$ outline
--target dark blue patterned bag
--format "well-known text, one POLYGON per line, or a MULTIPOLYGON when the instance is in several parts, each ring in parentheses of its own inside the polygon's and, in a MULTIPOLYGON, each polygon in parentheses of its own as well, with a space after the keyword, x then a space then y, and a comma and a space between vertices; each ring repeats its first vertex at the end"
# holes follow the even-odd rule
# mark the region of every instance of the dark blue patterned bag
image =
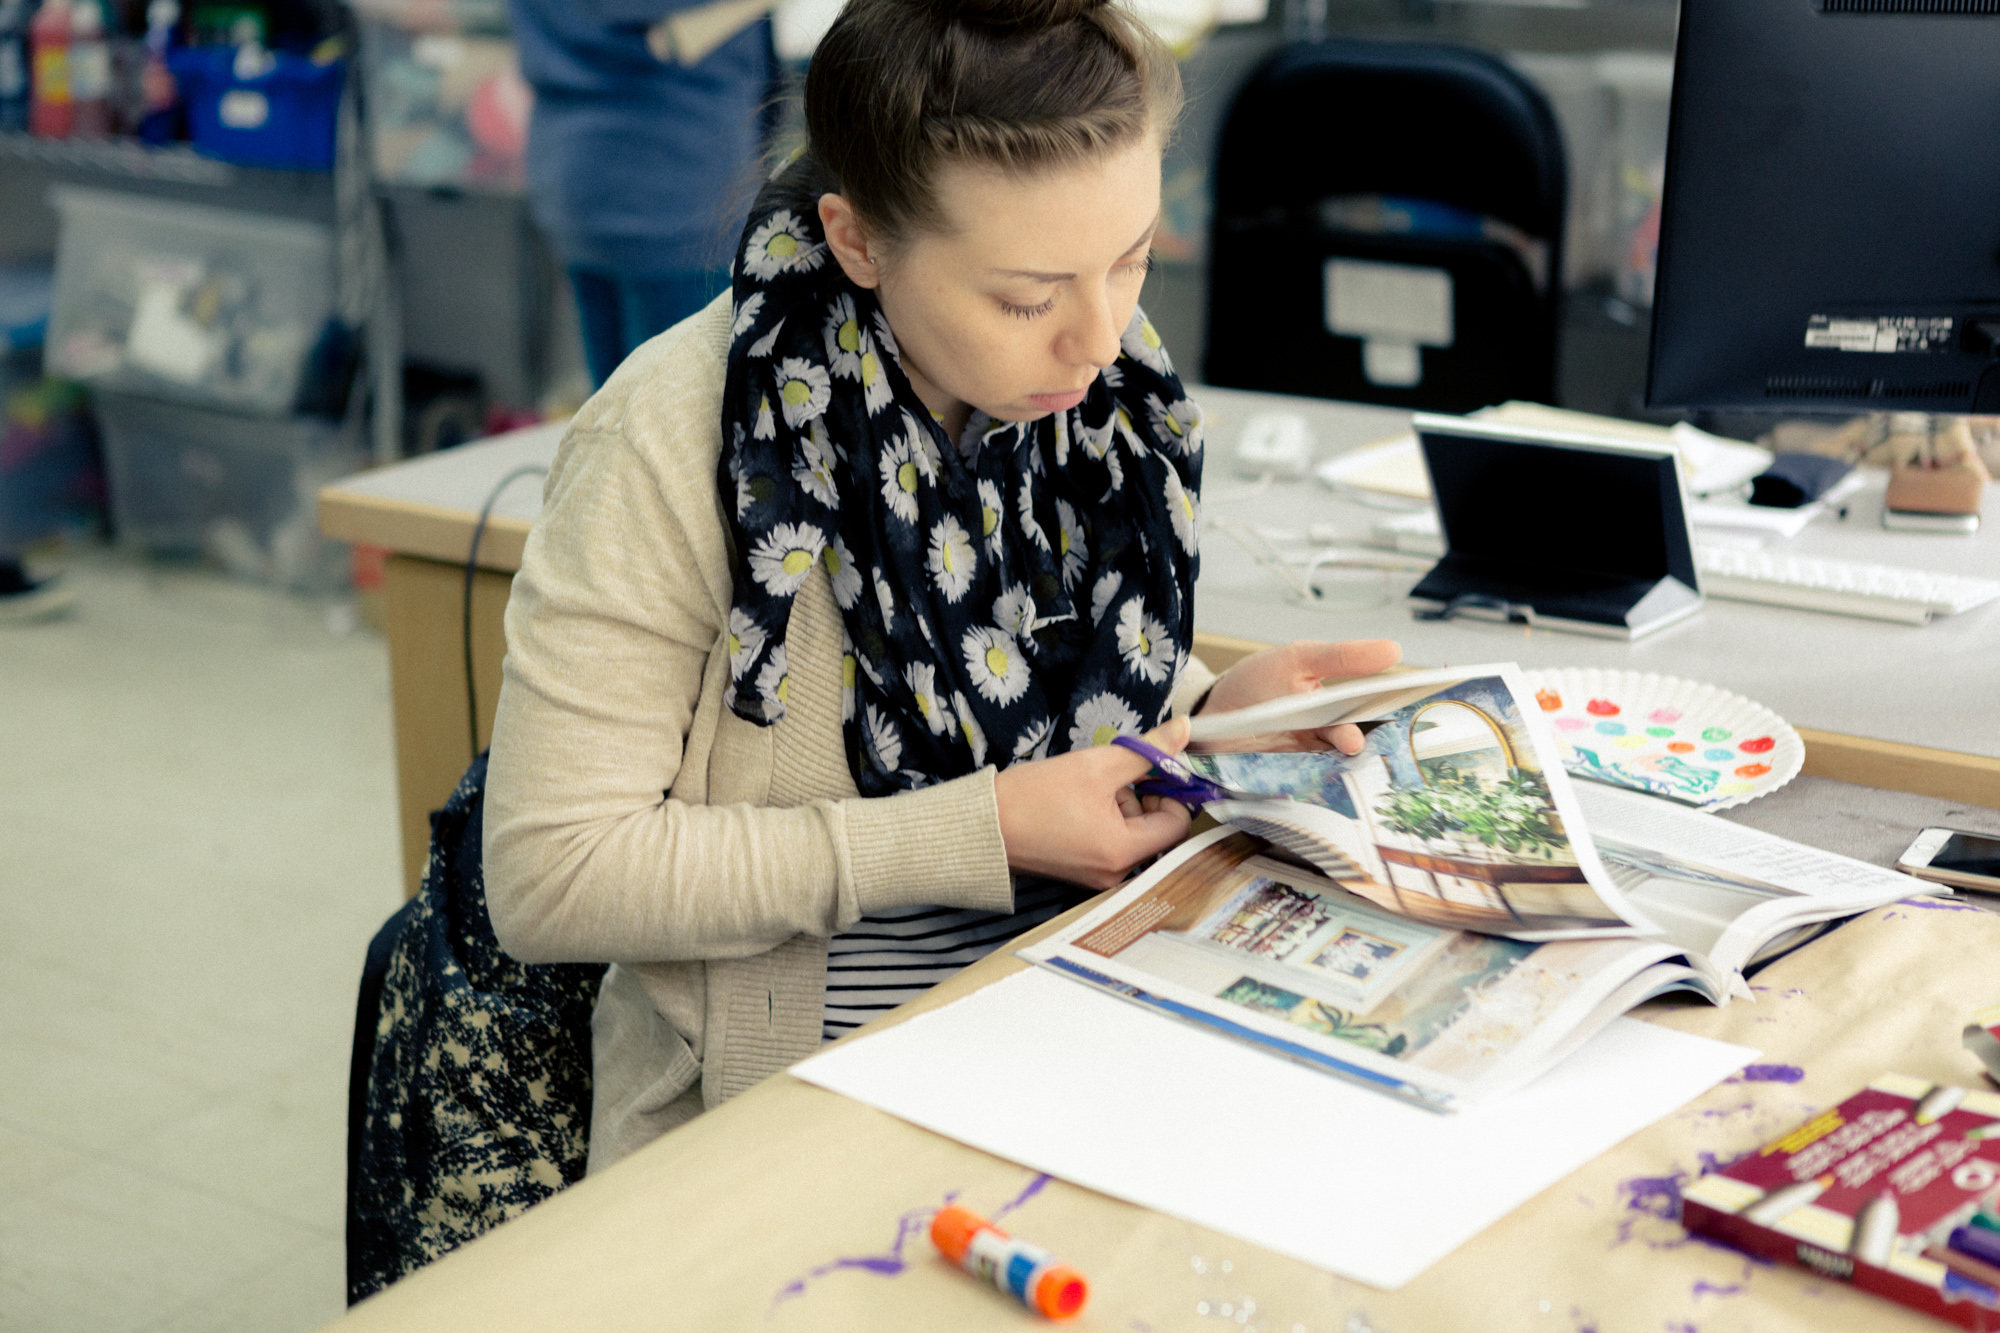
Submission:
POLYGON ((445 807, 433 814, 430 856, 420 894, 392 916, 370 944, 359 999, 350 1086, 348 1165, 347 1266, 349 1303, 355 1303, 544 1199, 582 1176, 587 1158, 591 1089, 590 1019, 605 968, 600 965, 525 965, 504 954, 495 939, 485 904, 481 861, 483 792, 487 760, 476 758, 445 807))

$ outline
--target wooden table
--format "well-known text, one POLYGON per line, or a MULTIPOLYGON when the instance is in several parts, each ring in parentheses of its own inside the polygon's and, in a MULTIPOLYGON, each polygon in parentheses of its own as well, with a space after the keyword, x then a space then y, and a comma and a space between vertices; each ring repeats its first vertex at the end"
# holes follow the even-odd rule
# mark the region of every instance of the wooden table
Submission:
MULTIPOLYGON (((1699 1329, 1703 1333, 1919 1333, 1942 1325, 1850 1289, 1687 1239, 1671 1218, 1679 1187, 1715 1155, 1727 1160, 1836 1103, 1884 1069, 1977 1086, 1980 1068, 1958 1041, 1971 1009, 2000 998, 2000 917, 1973 909, 1895 906, 1851 924, 1759 974, 1759 1002, 1721 1009, 1662 1000, 1639 1012, 1653 1022, 1762 1049, 1760 1078, 1725 1084, 1562 1179, 1396 1293, 1375 1291, 1192 1224, 1052 1180, 780 1074, 362 1304, 333 1326, 342 1333, 666 1329, 915 1330, 1035 1328, 1040 1321, 943 1263, 924 1234, 930 1212, 954 1197, 1052 1250, 1091 1278, 1092 1304, 1072 1327, 1132 1333, 1251 1329, 1282 1333, 1634 1333, 1699 1329)), ((846 1041, 954 999, 1023 966, 1010 956, 992 956, 846 1041)), ((1245 1132, 1283 1132, 1270 1107, 1244 1106, 1245 1132)))
MULTIPOLYGON (((1425 623, 1412 620, 1402 599, 1416 575, 1383 575, 1363 590, 1365 605, 1332 611, 1298 604, 1232 540, 1208 533, 1197 597, 1198 653, 1218 671, 1261 643, 1292 638, 1397 637, 1414 663, 1516 660, 1527 666, 1623 666, 1714 681, 1771 707, 1798 726, 1806 743, 1806 773, 2000 808, 2000 713, 1991 683, 2000 648, 2000 602, 1923 628, 1715 600, 1698 617, 1636 644, 1472 622, 1425 623)), ((431 811, 443 804, 476 749, 468 722, 462 630, 464 567, 477 513, 497 483, 522 466, 549 464, 562 426, 550 423, 354 477, 321 491, 319 524, 327 536, 387 548, 384 588, 391 661, 402 840, 407 889, 414 894, 423 870, 431 811)), ((1249 415, 1274 408, 1306 415, 1325 455, 1406 430, 1408 414, 1380 408, 1198 387, 1210 421, 1207 514, 1300 528, 1321 524, 1358 537, 1380 515, 1309 481, 1252 491, 1229 473, 1234 438, 1249 415)), ((479 747, 489 736, 504 649, 501 616, 542 491, 537 477, 522 477, 500 494, 479 547, 472 599, 471 636, 479 747)), ((2000 574, 2000 536, 1946 537, 1881 532, 1862 498, 1845 524, 1816 523, 1791 545, 1805 552, 1967 573, 2000 574)))
MULTIPOLYGON (((1139 1333, 1170 1329, 1382 1333, 1476 1328, 1548 1333, 1699 1328, 1702 1333, 1933 1329, 1932 1322, 1804 1273, 1758 1267, 1732 1252, 1688 1241, 1670 1218, 1679 1182, 1836 1102, 1883 1069, 1968 1084, 1981 1076, 1957 1035, 1971 1010, 2000 998, 2000 917, 1964 908, 1897 905, 1848 926, 1760 974, 1757 1005, 1649 1004, 1642 1018, 1764 1050, 1764 1077, 1724 1085, 1560 1181, 1397 1293, 1374 1291, 1188 1223, 1056 1182, 786 1076, 775 1077, 351 1311, 336 1328, 363 1330, 937 1329, 1035 1327, 1039 1321, 942 1263, 923 1235, 929 1212, 951 1197, 994 1215, 1082 1269, 1095 1284, 1091 1306, 1075 1327, 1139 1333)), ((554 448, 549 432, 500 439, 347 483, 322 495, 322 523, 328 534, 390 547, 388 595, 407 844, 420 868, 422 815, 445 796, 468 755, 457 599, 472 515, 495 479, 554 448)), ((497 690, 499 612, 535 507, 532 481, 501 500, 479 555, 474 624, 483 727, 497 690)), ((1880 785, 2000 805, 2000 745, 1989 722, 1958 752, 1903 746, 1874 756, 1880 785)), ((1252 633, 1257 596, 1226 557, 1205 569, 1203 626, 1252 633)), ((991 957, 848 1040, 954 999, 1022 966, 1009 955, 991 957)), ((1515 655, 1470 638, 1422 656, 1471 660, 1515 655)), ((1869 752, 1810 738, 1808 771, 1869 752)), ((1205 633, 1202 655, 1218 668, 1253 644, 1205 633)), ((1383 414, 1352 408, 1348 444, 1383 433, 1383 414)), ((1266 1107, 1245 1106, 1246 1132, 1283 1132, 1266 1107)), ((1883 700, 1880 729, 1893 737, 1900 702, 1883 700)))

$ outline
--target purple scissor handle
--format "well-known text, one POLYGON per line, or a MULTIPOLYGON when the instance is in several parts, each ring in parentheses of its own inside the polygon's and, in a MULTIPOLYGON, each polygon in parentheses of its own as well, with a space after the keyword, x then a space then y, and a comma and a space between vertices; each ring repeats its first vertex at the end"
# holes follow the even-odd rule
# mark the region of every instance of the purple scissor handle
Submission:
POLYGON ((1119 734, 1111 742, 1146 759, 1155 767, 1157 775, 1145 778, 1134 784, 1134 789, 1140 796, 1156 796, 1172 799, 1195 811, 1211 802, 1230 799, 1228 793, 1214 784, 1198 776, 1179 758, 1162 750, 1137 736, 1119 734))

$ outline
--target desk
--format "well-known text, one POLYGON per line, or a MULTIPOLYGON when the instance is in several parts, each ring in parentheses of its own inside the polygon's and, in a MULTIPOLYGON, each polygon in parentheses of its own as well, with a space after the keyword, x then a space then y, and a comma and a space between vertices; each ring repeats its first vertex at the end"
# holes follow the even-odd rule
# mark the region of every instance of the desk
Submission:
MULTIPOLYGON (((1031 1173, 786 1076, 773 1078, 348 1313, 339 1330, 764 1329, 947 1329, 1039 1327, 1039 1322, 939 1261, 923 1237, 923 1219, 949 1196, 989 1213, 1014 1203, 1008 1222, 1087 1272, 1096 1291, 1080 1327, 1131 1332, 1260 1328, 1317 1333, 1422 1333, 1473 1328, 1548 1333, 1699 1327, 1705 1333, 1936 1329, 1932 1321, 1800 1272, 1756 1267, 1732 1252, 1689 1242, 1667 1218, 1678 1186, 1710 1155, 1737 1153, 1841 1099, 1884 1068, 1968 1084, 1980 1076, 1957 1034, 1969 1011, 1995 999, 2000 918, 1972 909, 1899 905, 1872 914, 1761 973, 1759 1002, 1720 1009, 1662 1000, 1641 1011, 1648 1020, 1761 1049, 1779 1077, 1724 1085, 1560 1181, 1396 1294, 1370 1290, 1198 1227, 1031 1173)), ((398 670, 457 673, 457 581, 467 515, 454 548, 440 539, 434 510, 398 510, 455 485, 473 506, 526 446, 516 437, 377 475, 327 493, 321 509, 329 533, 401 549, 403 589, 391 580, 391 631, 428 612, 445 618, 440 662, 398 649, 398 670), (437 578, 448 595, 427 605, 424 580, 437 578)), ((1944 818, 1942 803, 1808 777, 1731 815, 1781 833, 1818 818, 1835 837, 1814 840, 1877 860, 1899 849, 1907 824, 1944 818), (1895 817, 1866 822, 1887 803, 1895 817)), ((1202 627, 1260 636, 1379 633, 1372 621, 1288 606, 1249 564, 1215 554, 1203 577, 1202 627)), ((1419 627, 1393 606, 1373 612, 1421 658, 1462 661, 1547 651, 1547 660, 1584 660, 1632 646, 1465 626, 1419 627)), ((990 957, 864 1032, 947 1002, 1022 966, 1009 955, 990 957)), ((1322 442, 1351 445, 1396 427, 1395 415, 1329 407, 1322 442)), ((1924 761, 1942 784, 1962 761, 2000 754, 1991 725, 1969 736, 1981 754, 1924 761)), ((516 542, 533 512, 516 496, 501 508, 516 542)), ((1896 734, 1897 710, 1879 696, 1866 725, 1896 734)), ((1205 392, 1219 421, 1255 400, 1205 392)), ((1956 810, 1956 822, 2000 830, 2000 813, 1956 810)), ((1708 673, 1733 685, 1758 663, 1708 673)), ((1204 648, 1220 665, 1231 644, 1211 637, 1204 648)), ((1293 503, 1332 503, 1301 487, 1293 503)), ((1276 523, 1274 495, 1258 517, 1276 523)))
MULTIPOLYGON (((1971 1008, 2000 994, 1990 961, 2000 950, 2000 915, 1898 904, 1847 926, 1759 974, 1759 1003, 1716 1008, 1657 1001, 1640 1012, 1653 1022, 1763 1049, 1766 1078, 1721 1086, 1564 1178, 1396 1293, 1377 1292, 1190 1224, 1031 1173, 785 1075, 774 1077, 353 1310, 333 1327, 343 1333, 580 1329, 952 1330, 1044 1327, 938 1259, 922 1231, 928 1212, 953 1196, 987 1214, 1020 1200, 1006 1223, 1074 1264, 1093 1281, 1092 1305, 1074 1327, 1133 1333, 1255 1329, 1315 1333, 1619 1333, 1700 1328, 1701 1333, 1919 1333, 1942 1325, 1833 1283, 1688 1240, 1669 1218, 1679 1183, 1700 1172, 1705 1156, 1741 1153, 1842 1099, 1883 1069, 1976 1086, 1980 1070, 1957 1036, 1971 1008), (1248 1296, 1256 1308, 1241 1324, 1218 1313, 1248 1296)), ((1011 956, 993 956, 865 1030, 896 1023, 1020 968, 1011 956)))
MULTIPOLYGON (((1416 622, 1403 600, 1416 574, 1368 579, 1350 610, 1296 604, 1233 540, 1206 533, 1196 601, 1200 656, 1218 670, 1260 643, 1297 638, 1395 637, 1410 661, 1429 665, 1515 659, 1525 666, 1629 667, 1715 682, 1773 708, 1799 728, 1806 743, 1805 773, 2000 808, 2000 702, 1992 687, 1992 663, 2000 657, 2000 602, 1920 628, 1789 609, 1713 600, 1700 615, 1635 644, 1476 622, 1416 622)), ((320 493, 320 524, 326 536, 388 548, 384 587, 394 699, 401 826, 407 889, 414 894, 424 867, 431 810, 442 805, 471 757, 461 640, 462 569, 477 512, 494 485, 517 466, 550 462, 562 430, 552 423, 354 477, 320 493)), ((1193 391, 1209 415, 1208 513, 1284 528, 1330 525, 1356 542, 1382 514, 1308 480, 1255 491, 1230 473, 1234 439, 1250 414, 1275 408, 1303 413, 1314 426, 1322 457, 1405 430, 1409 414, 1387 409, 1201 387, 1193 391)), ((1805 553, 1990 576, 2000 569, 2000 536, 1947 537, 1882 531, 1876 521, 1882 477, 1853 500, 1845 523, 1821 519, 1789 545, 1805 553)), ((541 496, 539 481, 523 477, 499 498, 481 544, 473 605, 474 676, 481 745, 488 739, 504 648, 500 614, 541 496)))

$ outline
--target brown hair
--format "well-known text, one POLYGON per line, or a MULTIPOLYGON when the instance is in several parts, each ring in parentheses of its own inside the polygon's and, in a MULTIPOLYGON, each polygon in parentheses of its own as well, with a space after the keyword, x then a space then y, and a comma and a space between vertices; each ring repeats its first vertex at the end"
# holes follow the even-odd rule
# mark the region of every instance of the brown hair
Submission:
POLYGON ((1179 71, 1168 48, 1141 20, 1110 0, 849 0, 813 55, 806 77, 804 106, 809 152, 870 229, 888 242, 946 225, 934 191, 936 170, 947 161, 971 161, 1022 174, 1089 161, 1152 132, 1168 136, 1183 101, 1179 71))

